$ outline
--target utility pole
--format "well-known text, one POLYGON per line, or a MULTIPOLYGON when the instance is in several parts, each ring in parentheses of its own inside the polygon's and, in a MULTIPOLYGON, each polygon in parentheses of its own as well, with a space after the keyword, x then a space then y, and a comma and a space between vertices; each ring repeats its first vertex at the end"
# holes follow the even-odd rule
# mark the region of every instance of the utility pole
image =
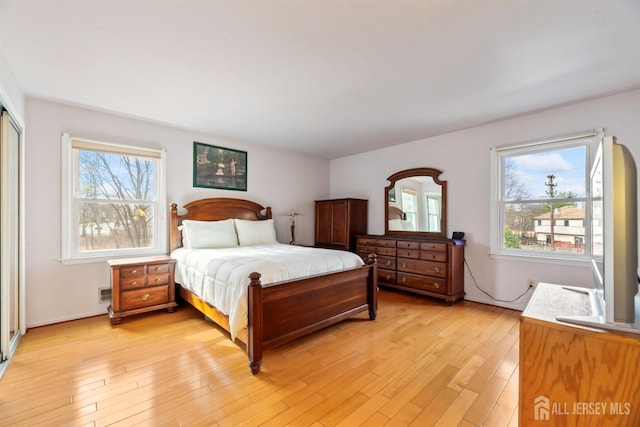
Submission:
MULTIPOLYGON (((555 218, 554 206, 553 202, 550 202, 550 229, 551 251, 555 250, 555 236, 554 236, 555 218)), ((548 180, 545 184, 547 187, 546 193, 551 199, 555 198, 556 194, 557 194, 555 188, 557 185, 555 182, 555 175, 551 174, 547 176, 548 180)))

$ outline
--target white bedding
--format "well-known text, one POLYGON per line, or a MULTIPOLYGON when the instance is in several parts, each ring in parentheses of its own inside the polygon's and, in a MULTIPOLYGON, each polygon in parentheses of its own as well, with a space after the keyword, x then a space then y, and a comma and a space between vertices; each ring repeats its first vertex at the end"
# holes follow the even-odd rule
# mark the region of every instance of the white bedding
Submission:
POLYGON ((219 249, 191 249, 179 248, 170 255, 177 260, 175 278, 178 283, 229 317, 231 338, 235 340, 237 333, 247 325, 248 312, 247 293, 250 272, 257 272, 261 274, 261 283, 266 284, 365 265, 362 259, 354 253, 344 251, 306 247, 283 244, 270 244, 219 249))

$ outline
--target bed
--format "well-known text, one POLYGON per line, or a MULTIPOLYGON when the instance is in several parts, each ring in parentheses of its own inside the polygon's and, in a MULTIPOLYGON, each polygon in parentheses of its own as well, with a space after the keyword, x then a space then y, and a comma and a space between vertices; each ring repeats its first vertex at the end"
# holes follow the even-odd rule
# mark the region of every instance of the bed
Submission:
MULTIPOLYGON (((176 267, 176 282, 180 296, 214 322, 230 333, 231 338, 244 344, 248 355, 250 372, 256 374, 260 372, 265 350, 291 341, 366 311, 370 320, 375 320, 377 312, 377 267, 375 255, 356 266, 323 273, 309 274, 272 282, 261 280, 263 272, 247 270, 246 285, 241 286, 246 303, 246 328, 237 331, 237 321, 225 308, 215 307, 201 291, 185 285, 188 276, 202 277, 193 273, 179 260, 176 267)), ((205 221, 223 227, 229 221, 234 221, 239 241, 241 230, 245 240, 261 234, 252 232, 258 225, 262 230, 267 221, 272 221, 271 207, 264 207, 252 201, 228 198, 210 198, 197 200, 183 205, 187 213, 180 214, 176 203, 170 205, 170 223, 169 238, 172 257, 184 259, 183 232, 185 226, 191 227, 205 221), (261 224, 253 221, 266 221, 261 224)), ((338 251, 280 244, 276 248, 285 252, 290 250, 298 254, 307 251, 316 251, 328 258, 349 253, 338 251)), ((263 247, 265 260, 275 249, 258 241, 250 249, 252 256, 263 247)), ((199 237, 205 233, 193 233, 191 228, 189 240, 184 246, 189 248, 198 247, 192 236, 199 237)), ((195 254, 192 250, 188 256, 202 261, 203 251, 196 249, 195 254)), ((240 266, 232 273, 243 274, 245 266, 240 266)), ((262 262, 261 266, 266 269, 270 266, 262 262)), ((224 255, 229 257, 233 247, 224 255)), ((215 254, 221 253, 214 249, 215 254)))
POLYGON ((414 231, 413 223, 407 220, 407 216, 405 212, 401 209, 393 206, 389 206, 388 211, 388 229, 391 231, 414 231))

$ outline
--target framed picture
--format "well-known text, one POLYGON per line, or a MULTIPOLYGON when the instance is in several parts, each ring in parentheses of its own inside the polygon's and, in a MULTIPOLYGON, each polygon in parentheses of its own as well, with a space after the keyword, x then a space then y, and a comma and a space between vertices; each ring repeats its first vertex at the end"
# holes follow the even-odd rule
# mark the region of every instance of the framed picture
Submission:
POLYGON ((193 152, 193 187, 215 188, 242 191, 247 191, 247 152, 216 146, 214 146, 194 141, 193 152))

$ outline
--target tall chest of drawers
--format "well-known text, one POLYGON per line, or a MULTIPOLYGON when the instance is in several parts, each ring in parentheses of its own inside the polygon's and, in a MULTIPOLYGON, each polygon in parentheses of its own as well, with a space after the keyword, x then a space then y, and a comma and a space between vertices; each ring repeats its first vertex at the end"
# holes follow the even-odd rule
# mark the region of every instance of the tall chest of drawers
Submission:
POLYGON ((379 285, 442 299, 451 304, 465 295, 464 288, 464 241, 448 239, 400 237, 364 235, 357 238, 357 252, 364 259, 371 253, 377 254, 378 264, 378 281, 379 285))

